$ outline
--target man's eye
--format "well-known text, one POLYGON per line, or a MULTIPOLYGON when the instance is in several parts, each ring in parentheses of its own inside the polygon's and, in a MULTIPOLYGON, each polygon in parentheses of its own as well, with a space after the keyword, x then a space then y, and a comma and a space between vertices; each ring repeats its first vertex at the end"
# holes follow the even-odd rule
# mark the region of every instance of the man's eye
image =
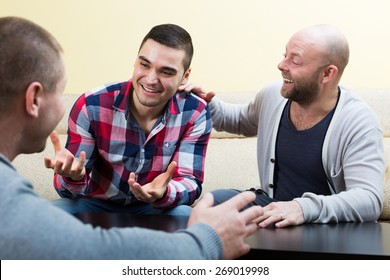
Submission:
POLYGON ((167 76, 171 76, 174 74, 170 71, 163 71, 162 74, 167 76))

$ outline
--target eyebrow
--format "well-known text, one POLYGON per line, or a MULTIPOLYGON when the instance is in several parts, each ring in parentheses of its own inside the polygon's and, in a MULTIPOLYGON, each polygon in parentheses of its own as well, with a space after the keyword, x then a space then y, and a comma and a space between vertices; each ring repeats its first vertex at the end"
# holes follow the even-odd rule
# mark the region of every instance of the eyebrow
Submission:
MULTIPOLYGON (((162 70, 169 71, 173 73, 174 74, 175 74, 179 71, 176 68, 168 66, 165 66, 161 67, 162 70)), ((145 57, 141 55, 140 54, 139 59, 144 61, 148 63, 149 64, 151 64, 151 62, 145 57)))

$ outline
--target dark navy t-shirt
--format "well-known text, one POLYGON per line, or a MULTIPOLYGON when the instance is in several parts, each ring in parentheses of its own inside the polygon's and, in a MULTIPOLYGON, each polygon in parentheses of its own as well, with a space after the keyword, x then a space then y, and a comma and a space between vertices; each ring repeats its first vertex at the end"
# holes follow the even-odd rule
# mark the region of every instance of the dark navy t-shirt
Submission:
POLYGON ((328 186, 327 179, 322 162, 322 148, 325 135, 333 115, 335 108, 330 112, 316 125, 306 130, 299 131, 295 129, 290 120, 289 115, 291 101, 288 101, 284 109, 278 133, 276 145, 276 154, 274 182, 274 198, 283 201, 288 201, 297 197, 301 197, 304 192, 311 192, 320 195, 329 195, 330 191, 328 186))

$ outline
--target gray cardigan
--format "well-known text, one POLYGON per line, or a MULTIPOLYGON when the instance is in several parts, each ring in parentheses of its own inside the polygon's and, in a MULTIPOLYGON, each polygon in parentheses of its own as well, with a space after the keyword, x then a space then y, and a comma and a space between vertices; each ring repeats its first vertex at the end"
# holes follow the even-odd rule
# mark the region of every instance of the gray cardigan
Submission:
POLYGON ((223 251, 220 238, 212 228, 205 224, 196 224, 185 230, 169 233, 138 228, 112 228, 108 230, 84 224, 77 219, 36 195, 30 183, 19 175, 8 160, 0 154, 0 259, 4 260, 11 259, 219 259, 223 257, 223 251))
MULTIPOLYGON (((381 213, 383 202, 383 189, 385 165, 383 143, 383 136, 378 119, 372 109, 360 99, 345 88, 340 86, 341 93, 337 107, 327 132, 323 146, 322 157, 323 166, 328 178, 329 186, 332 195, 328 196, 318 195, 311 193, 304 193, 302 197, 294 199, 300 204, 303 210, 305 222, 325 223, 330 222, 350 222, 375 221, 381 213)), ((213 126, 217 130, 222 130, 247 136, 257 136, 258 140, 257 147, 258 169, 262 187, 272 198, 273 192, 272 186, 274 175, 274 165, 276 138, 283 109, 287 100, 280 95, 281 81, 270 85, 261 90, 253 101, 248 104, 229 104, 215 98, 210 104, 213 126)))

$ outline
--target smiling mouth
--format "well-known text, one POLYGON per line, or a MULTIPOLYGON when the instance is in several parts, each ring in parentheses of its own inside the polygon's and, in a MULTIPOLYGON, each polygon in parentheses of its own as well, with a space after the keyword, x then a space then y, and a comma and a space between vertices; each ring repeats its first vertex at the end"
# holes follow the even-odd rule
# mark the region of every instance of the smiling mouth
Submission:
POLYGON ((149 88, 144 85, 141 84, 141 86, 146 92, 153 93, 158 93, 162 92, 161 90, 153 89, 154 88, 149 88))
POLYGON ((285 78, 283 78, 283 81, 286 83, 293 83, 293 80, 285 78))

